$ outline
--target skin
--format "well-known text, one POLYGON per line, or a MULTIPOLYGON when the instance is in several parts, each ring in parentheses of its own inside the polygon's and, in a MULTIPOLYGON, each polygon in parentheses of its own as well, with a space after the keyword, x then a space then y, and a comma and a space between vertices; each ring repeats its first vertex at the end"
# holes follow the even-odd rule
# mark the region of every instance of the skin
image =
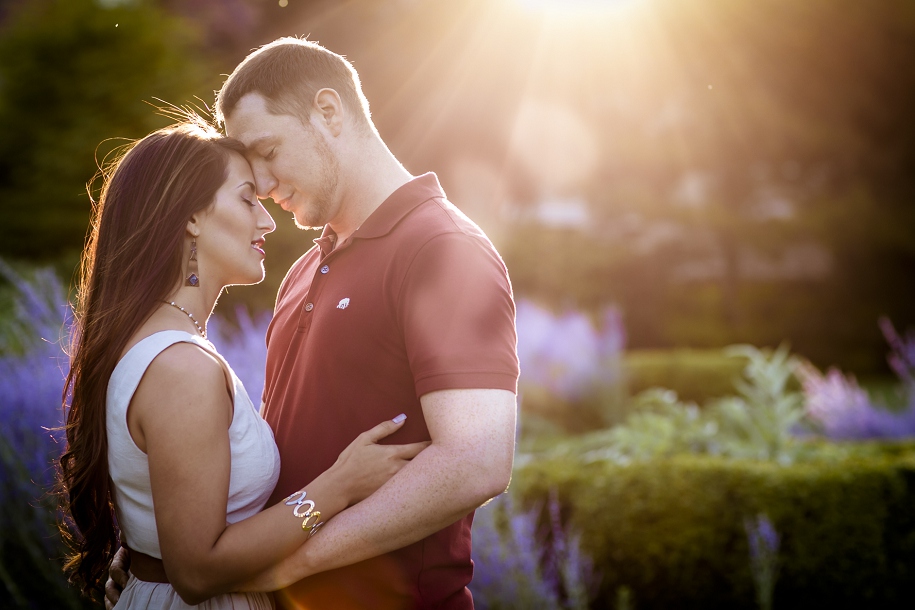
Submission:
MULTIPOLYGON (((164 350, 149 366, 131 402, 127 413, 128 427, 135 443, 148 457, 156 520, 163 563, 170 582, 185 602, 195 605, 217 594, 240 589, 246 581, 285 558, 304 545, 307 535, 291 508, 280 503, 232 526, 225 523, 230 474, 230 451, 228 431, 233 415, 233 396, 225 368, 213 354, 195 345, 180 342, 164 350)), ((201 281, 200 287, 183 286, 180 278, 170 299, 180 304, 204 323, 225 285, 255 283, 263 279, 264 236, 276 228, 272 219, 255 196, 254 177, 242 156, 232 153, 227 180, 217 193, 212 205, 188 221, 185 249, 189 252, 190 240, 196 237, 201 281)), ((384 447, 376 442, 402 426, 389 420, 359 436, 340 456, 334 465, 305 487, 308 499, 313 500, 325 520, 374 492, 425 447, 425 443, 384 447)), ((190 319, 174 308, 163 303, 131 339, 125 350, 156 331, 176 329, 197 332, 190 319)))
MULTIPOLYGON (((258 574, 244 585, 245 590, 267 591, 281 588, 314 573, 346 565, 411 544, 447 526, 508 488, 513 458, 516 405, 514 393, 495 389, 465 389, 434 392, 420 398, 432 443, 378 491, 331 522, 312 541, 284 561, 258 574)), ((337 245, 341 245, 390 194, 412 178, 375 133, 358 127, 334 89, 322 89, 316 93, 309 118, 270 114, 263 97, 254 92, 243 97, 226 119, 227 133, 247 145, 246 156, 253 169, 258 197, 271 197, 302 226, 329 225, 337 235, 337 245), (337 176, 327 175, 335 167, 337 176)))

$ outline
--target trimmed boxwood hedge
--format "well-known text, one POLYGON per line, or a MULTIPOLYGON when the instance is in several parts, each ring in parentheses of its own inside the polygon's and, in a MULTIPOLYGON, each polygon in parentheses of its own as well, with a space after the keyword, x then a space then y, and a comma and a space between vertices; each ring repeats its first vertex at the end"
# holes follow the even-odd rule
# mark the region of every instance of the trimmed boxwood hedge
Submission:
POLYGON ((778 609, 835 607, 884 608, 911 608, 915 594, 915 444, 885 446, 866 455, 788 465, 691 455, 630 464, 584 463, 570 456, 530 461, 516 470, 511 489, 526 503, 541 502, 555 488, 563 508, 563 518, 582 534, 583 549, 592 556, 601 579, 595 608, 612 608, 619 587, 629 587, 637 610, 680 608, 755 608, 755 600, 743 519, 765 512, 782 536, 779 577, 776 585, 774 605, 778 609))
POLYGON ((631 397, 654 387, 661 387, 675 391, 681 400, 701 405, 713 399, 734 394, 734 380, 741 377, 748 360, 744 357, 726 355, 722 349, 669 349, 665 350, 630 350, 625 353, 623 359, 623 371, 627 390, 631 397))

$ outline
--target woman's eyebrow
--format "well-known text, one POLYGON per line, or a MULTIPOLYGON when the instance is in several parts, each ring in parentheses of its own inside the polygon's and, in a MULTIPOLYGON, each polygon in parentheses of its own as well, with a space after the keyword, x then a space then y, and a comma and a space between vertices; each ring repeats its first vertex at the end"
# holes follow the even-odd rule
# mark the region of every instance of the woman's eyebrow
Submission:
POLYGON ((251 188, 253 192, 254 189, 255 191, 255 186, 252 182, 248 181, 245 181, 237 186, 237 190, 243 188, 247 186, 251 188))

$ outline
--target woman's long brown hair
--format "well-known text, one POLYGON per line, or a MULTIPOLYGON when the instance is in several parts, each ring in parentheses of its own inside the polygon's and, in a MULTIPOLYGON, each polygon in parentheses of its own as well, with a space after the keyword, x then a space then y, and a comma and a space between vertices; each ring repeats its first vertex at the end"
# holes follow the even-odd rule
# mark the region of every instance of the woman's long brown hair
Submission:
POLYGON ((208 207, 227 177, 229 150, 240 150, 240 144, 223 136, 200 119, 156 131, 135 143, 103 173, 103 184, 98 202, 94 205, 87 243, 82 257, 69 370, 63 396, 65 409, 70 396, 66 427, 67 446, 59 461, 61 496, 65 518, 60 528, 71 549, 64 568, 71 581, 90 597, 103 592, 107 568, 119 543, 109 473, 106 428, 106 398, 109 379, 128 340, 181 281, 186 225, 193 214, 208 207))

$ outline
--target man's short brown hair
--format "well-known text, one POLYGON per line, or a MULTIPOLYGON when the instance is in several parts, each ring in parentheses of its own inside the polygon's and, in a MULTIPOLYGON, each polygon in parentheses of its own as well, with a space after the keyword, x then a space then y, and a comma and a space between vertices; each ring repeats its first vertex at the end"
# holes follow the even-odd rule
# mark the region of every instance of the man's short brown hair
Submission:
POLYGON ((226 80, 216 97, 216 118, 221 126, 233 111, 241 98, 254 91, 264 97, 270 113, 297 116, 307 123, 315 96, 320 89, 329 88, 336 91, 357 125, 373 130, 368 102, 363 93, 359 77, 354 67, 342 56, 332 52, 314 42, 293 37, 283 37, 261 47, 247 56, 226 80))

